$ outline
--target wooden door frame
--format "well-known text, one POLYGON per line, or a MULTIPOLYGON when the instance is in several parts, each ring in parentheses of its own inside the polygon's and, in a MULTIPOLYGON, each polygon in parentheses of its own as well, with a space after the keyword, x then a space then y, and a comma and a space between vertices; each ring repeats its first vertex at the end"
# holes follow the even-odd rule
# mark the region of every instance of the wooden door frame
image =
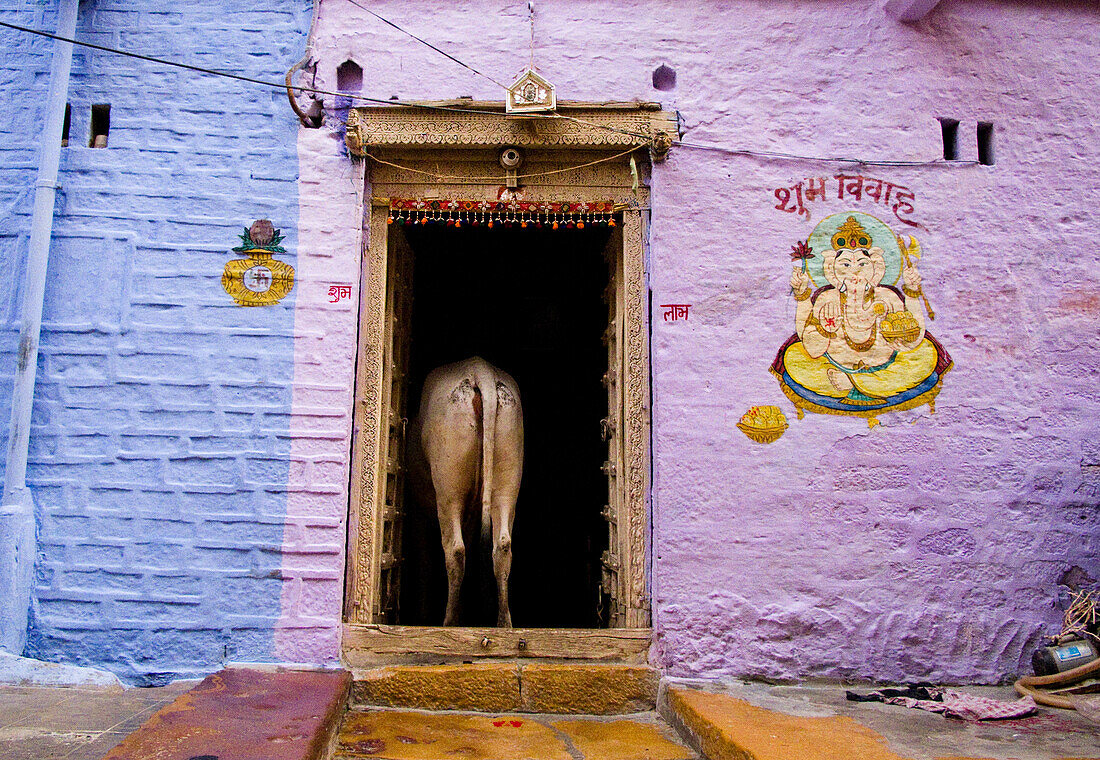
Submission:
MULTIPOLYGON (((618 159, 560 175, 540 186, 535 179, 524 191, 558 201, 598 201, 613 191, 622 219, 621 259, 625 322, 620 364, 625 407, 621 422, 624 439, 623 469, 619 472, 620 584, 624 627, 604 629, 516 629, 400 626, 381 623, 378 612, 384 473, 379 459, 387 432, 385 341, 390 243, 388 218, 391 197, 434 197, 445 199, 496 197, 499 181, 411 182, 396 179, 393 168, 380 162, 364 205, 365 249, 362 253, 359 336, 355 396, 343 642, 344 659, 351 667, 389 662, 506 657, 643 661, 650 643, 650 606, 646 573, 650 468, 648 293, 645 266, 644 218, 648 205, 648 188, 634 185, 632 172, 623 171, 631 147, 651 148, 658 134, 675 133, 675 118, 651 104, 564 106, 562 119, 513 119, 504 115, 502 104, 476 103, 476 113, 387 107, 350 110, 346 140, 352 155, 431 157, 428 165, 450 167, 448 149, 494 149, 513 144, 541 153, 544 162, 577 167, 576 151, 597 151, 618 159)), ((460 166, 444 173, 462 174, 460 166)))

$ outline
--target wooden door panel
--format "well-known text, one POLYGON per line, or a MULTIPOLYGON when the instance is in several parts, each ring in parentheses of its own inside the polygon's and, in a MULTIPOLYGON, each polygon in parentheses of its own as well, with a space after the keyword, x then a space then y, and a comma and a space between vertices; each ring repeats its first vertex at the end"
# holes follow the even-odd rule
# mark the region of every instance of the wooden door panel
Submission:
POLYGON ((602 510, 608 532, 607 548, 602 557, 602 581, 600 591, 601 620, 609 627, 615 628, 623 626, 623 596, 621 568, 622 548, 620 544, 619 518, 622 505, 620 479, 623 471, 621 374, 623 329, 624 325, 622 310, 622 236, 619 228, 615 228, 603 253, 608 266, 608 283, 603 295, 607 308, 607 325, 603 336, 607 351, 607 369, 602 379, 607 392, 607 414, 600 423, 602 436, 607 443, 607 457, 602 467, 607 480, 607 503, 602 510))

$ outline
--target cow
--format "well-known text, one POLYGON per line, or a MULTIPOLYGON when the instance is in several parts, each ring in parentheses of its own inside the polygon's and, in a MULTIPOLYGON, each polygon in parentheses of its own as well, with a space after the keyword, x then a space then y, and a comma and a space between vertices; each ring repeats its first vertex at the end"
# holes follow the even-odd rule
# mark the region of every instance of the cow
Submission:
POLYGON ((431 370, 424 381, 419 413, 410 435, 411 477, 420 502, 436 504, 445 560, 448 590, 444 625, 458 625, 461 590, 469 545, 477 534, 475 527, 480 505, 480 531, 482 547, 491 544, 492 565, 497 587, 497 627, 512 627, 508 598, 508 581, 512 560, 512 533, 515 505, 522 477, 524 434, 521 402, 517 385, 512 377, 478 356, 431 370))

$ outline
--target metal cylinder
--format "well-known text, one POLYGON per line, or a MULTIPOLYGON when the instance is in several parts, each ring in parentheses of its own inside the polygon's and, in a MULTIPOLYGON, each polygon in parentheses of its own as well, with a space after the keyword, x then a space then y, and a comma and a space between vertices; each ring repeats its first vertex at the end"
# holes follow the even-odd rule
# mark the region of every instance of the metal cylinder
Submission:
POLYGON ((1068 641, 1055 646, 1042 647, 1034 652, 1032 658, 1032 664, 1035 674, 1040 676, 1051 675, 1073 669, 1089 663, 1100 657, 1100 652, 1092 642, 1085 640, 1068 641))

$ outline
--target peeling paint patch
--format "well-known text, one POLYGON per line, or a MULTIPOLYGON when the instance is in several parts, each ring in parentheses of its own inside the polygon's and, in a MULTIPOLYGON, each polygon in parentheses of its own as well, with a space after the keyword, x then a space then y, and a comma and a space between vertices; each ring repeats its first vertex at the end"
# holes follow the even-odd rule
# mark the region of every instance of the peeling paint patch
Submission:
POLYGON ((28 332, 21 337, 19 345, 17 361, 18 373, 23 374, 26 370, 30 361, 30 357, 33 352, 34 341, 32 336, 28 332))

